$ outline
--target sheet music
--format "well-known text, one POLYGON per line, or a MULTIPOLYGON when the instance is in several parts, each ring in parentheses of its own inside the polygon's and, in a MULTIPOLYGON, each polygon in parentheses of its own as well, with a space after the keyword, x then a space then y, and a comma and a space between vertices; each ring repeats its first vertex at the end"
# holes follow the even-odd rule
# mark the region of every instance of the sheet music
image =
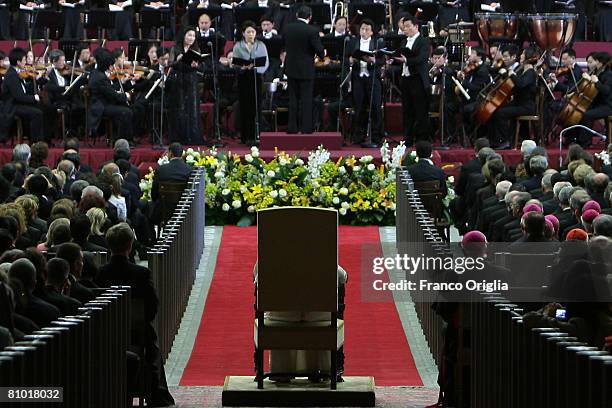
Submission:
POLYGON ((167 8, 169 8, 169 4, 163 4, 159 6, 155 6, 148 4, 143 7, 156 10, 167 8))
POLYGON ((33 7, 29 7, 22 4, 21 3, 19 9, 25 11, 32 11, 36 9, 43 9, 45 8, 45 4, 41 4, 33 7))
POLYGON ((76 3, 69 3, 67 2, 60 5, 63 7, 75 8, 76 7, 76 3))
POLYGON ((115 4, 109 4, 109 10, 112 11, 122 11, 126 8, 132 6, 132 0, 128 0, 121 5, 123 6, 119 6, 115 4))
POLYGON ((494 12, 498 9, 495 7, 493 7, 489 5, 485 4, 481 4, 481 10, 486 11, 494 12))

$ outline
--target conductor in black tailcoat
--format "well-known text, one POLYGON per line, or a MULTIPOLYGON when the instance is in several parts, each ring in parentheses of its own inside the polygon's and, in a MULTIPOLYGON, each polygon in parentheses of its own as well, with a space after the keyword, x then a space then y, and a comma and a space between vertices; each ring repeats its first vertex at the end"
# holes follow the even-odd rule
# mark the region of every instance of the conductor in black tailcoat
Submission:
POLYGON ((285 47, 287 51, 285 72, 288 78, 288 91, 290 99, 288 133, 311 133, 313 128, 312 111, 313 90, 315 69, 314 64, 315 53, 320 59, 324 58, 324 48, 321 42, 318 29, 309 25, 312 15, 312 10, 307 6, 303 6, 298 9, 296 22, 288 23, 285 35, 285 47), (298 126, 298 111, 301 113, 298 126))

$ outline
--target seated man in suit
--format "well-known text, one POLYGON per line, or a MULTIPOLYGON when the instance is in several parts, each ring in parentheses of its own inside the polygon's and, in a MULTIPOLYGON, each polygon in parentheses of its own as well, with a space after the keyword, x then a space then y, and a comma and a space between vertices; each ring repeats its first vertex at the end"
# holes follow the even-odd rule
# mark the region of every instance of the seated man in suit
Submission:
POLYGON ((68 277, 71 287, 71 296, 83 303, 89 302, 95 298, 95 294, 88 288, 79 283, 83 266, 83 254, 81 248, 75 243, 71 242, 67 242, 60 245, 56 253, 56 257, 67 261, 70 267, 70 273, 68 277))
POLYGON ((440 180, 440 187, 446 195, 446 175, 443 170, 435 165, 431 159, 432 155, 432 146, 431 142, 424 140, 416 142, 416 151, 418 162, 415 164, 407 168, 413 181, 416 182, 440 180))
POLYGON ((45 289, 43 299, 59 308, 62 316, 69 315, 75 315, 79 313, 78 308, 82 306, 81 302, 69 296, 70 290, 70 282, 68 278, 70 271, 70 265, 66 260, 59 258, 51 258, 47 264, 47 276, 45 289))
POLYGON ((157 342, 157 335, 151 323, 157 314, 159 302, 157 292, 152 281, 151 272, 148 268, 131 263, 129 258, 135 239, 134 232, 127 223, 119 223, 108 230, 106 234, 106 240, 112 255, 109 263, 103 266, 100 270, 97 282, 101 287, 109 287, 113 285, 131 286, 133 299, 140 299, 144 301, 144 313, 147 324, 145 336, 145 355, 148 373, 144 373, 150 381, 149 389, 151 393, 146 396, 148 406, 163 406, 174 405, 174 400, 168 389, 163 365, 157 342))

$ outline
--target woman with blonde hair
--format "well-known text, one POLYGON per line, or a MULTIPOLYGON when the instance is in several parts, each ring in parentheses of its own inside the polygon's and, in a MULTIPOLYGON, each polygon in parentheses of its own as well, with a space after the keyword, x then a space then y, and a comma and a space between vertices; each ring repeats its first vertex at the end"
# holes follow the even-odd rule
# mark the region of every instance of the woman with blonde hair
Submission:
POLYGON ((103 247, 108 248, 105 238, 104 233, 104 228, 106 223, 107 217, 105 211, 99 208, 95 207, 89 209, 86 214, 91 222, 91 233, 88 239, 88 241, 92 243, 103 247))
POLYGON ((116 173, 111 176, 111 189, 112 191, 111 196, 108 201, 112 204, 117 208, 117 216, 120 221, 125 222, 127 219, 127 205, 125 197, 121 193, 122 188, 123 184, 123 177, 120 173, 116 173))
POLYGON ((46 240, 45 242, 39 244, 36 248, 39 251, 48 251, 52 246, 56 245, 56 240, 55 233, 57 229, 63 226, 69 229, 70 227, 70 221, 66 218, 58 218, 51 223, 48 230, 46 240))

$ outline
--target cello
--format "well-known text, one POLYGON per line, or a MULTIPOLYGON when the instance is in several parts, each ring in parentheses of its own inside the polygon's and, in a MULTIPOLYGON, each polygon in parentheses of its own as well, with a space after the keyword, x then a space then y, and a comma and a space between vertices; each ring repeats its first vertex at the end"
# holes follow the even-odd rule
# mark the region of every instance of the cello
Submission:
POLYGON ((565 98, 565 103, 559 114, 558 121, 562 126, 567 127, 575 125, 580 123, 584 114, 588 109, 597 96, 599 92, 597 88, 596 83, 591 80, 590 76, 594 75, 598 76, 606 69, 608 64, 604 64, 600 69, 589 72, 589 79, 582 77, 577 83, 575 91, 569 94, 565 98))
MULTIPOLYGON (((512 96, 513 91, 515 84, 512 76, 509 75, 498 79, 488 93, 483 98, 483 92, 479 97, 481 99, 474 114, 475 120, 481 125, 486 124, 497 110, 499 108, 507 104, 512 96)), ((543 60, 545 53, 537 59, 535 57, 525 61, 523 64, 540 64, 543 60)), ((520 69, 524 69, 522 67, 515 72, 518 74, 520 69)))

